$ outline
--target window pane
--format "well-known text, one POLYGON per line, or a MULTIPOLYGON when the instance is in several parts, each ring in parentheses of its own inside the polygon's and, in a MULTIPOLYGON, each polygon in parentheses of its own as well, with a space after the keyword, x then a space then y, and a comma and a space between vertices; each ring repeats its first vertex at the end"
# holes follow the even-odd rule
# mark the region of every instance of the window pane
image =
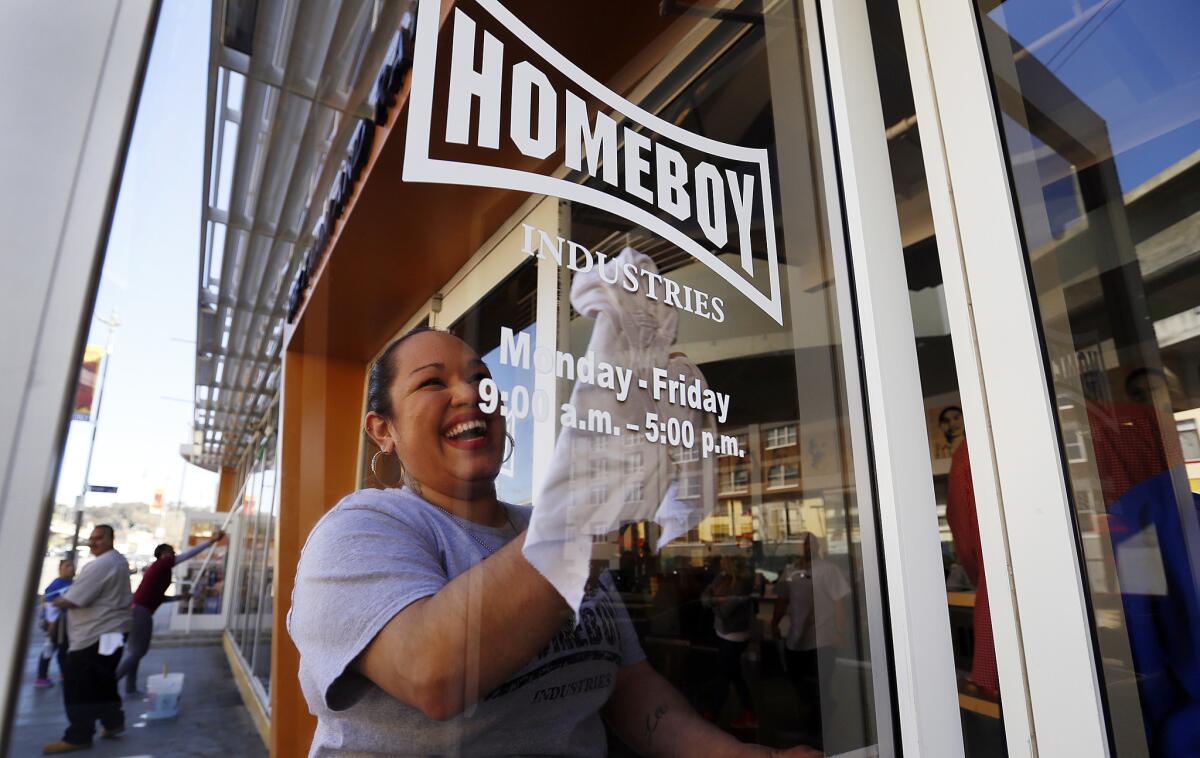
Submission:
MULTIPOLYGON (((178 601, 178 614, 215 615, 221 613, 224 596, 226 564, 230 543, 226 540, 210 549, 211 555, 200 555, 176 568, 173 595, 185 589, 191 594, 190 599, 178 601)), ((221 518, 201 520, 194 517, 190 524, 182 550, 186 550, 210 539, 222 522, 221 518)))
MULTIPOLYGON (((461 348, 442 334, 417 340, 445 359, 408 370, 432 370, 411 408, 459 402, 465 415, 439 431, 406 415, 389 435, 410 473, 426 465, 417 485, 349 495, 448 520, 436 546, 425 522, 381 519, 362 527, 363 541, 406 534, 432 547, 377 558, 389 571, 325 541, 355 508, 345 503, 309 536, 291 597, 289 633, 299 652, 307 706, 326 724, 318 738, 339 739, 357 730, 344 726, 384 705, 398 753, 504 753, 556 735, 534 727, 547 722, 574 724, 587 743, 542 751, 628 754, 623 739, 647 753, 645 703, 621 734, 599 720, 599 705, 635 696, 617 680, 647 671, 641 658, 687 702, 679 721, 731 748, 704 720, 740 741, 779 748, 813 744, 829 754, 872 754, 891 724, 889 665, 871 652, 885 650, 880 577, 867 567, 880 552, 868 527, 874 510, 864 462, 852 459, 866 429, 856 401, 854 326, 827 229, 840 198, 822 194, 837 173, 829 141, 816 138, 829 103, 811 85, 825 82, 814 19, 797 18, 802 3, 632 3, 614 15, 606 4, 582 4, 570 18, 543 2, 463 3, 439 21, 422 2, 417 12, 444 24, 439 51, 503 65, 499 90, 447 60, 433 67, 432 87, 407 90, 411 99, 430 93, 430 112, 410 101, 410 114, 428 118, 428 152, 430 185, 409 186, 421 157, 388 176, 404 202, 366 203, 386 164, 359 179, 354 217, 340 223, 326 273, 345 260, 346 245, 377 242, 398 252, 314 288, 298 318, 306 353, 329 358, 329 390, 353 385, 360 355, 377 355, 399 326, 419 316, 410 299, 428 303, 430 322, 473 347, 492 375, 475 379, 488 420, 467 419, 472 401, 447 353, 461 348), (442 591, 422 577, 487 577, 516 524, 490 520, 488 541, 457 517, 493 512, 489 488, 467 451, 497 453, 499 417, 512 438, 495 484, 497 497, 516 506, 502 515, 530 519, 520 553, 578 609, 574 625, 555 621, 487 695, 450 731, 370 684, 343 710, 311 686, 340 631, 315 602, 327 591, 346 613, 370 611, 377 596, 340 596, 324 571, 349 554, 340 572, 378 578, 388 597, 442 591), (380 229, 421 207, 411 239, 373 240, 371 214, 383 212, 380 229), (558 50, 630 102, 601 92, 577 73, 549 69, 546 48, 558 50), (385 299, 342 307, 369 275, 396 285, 385 299), (337 321, 349 313, 376 314, 388 327, 337 321), (545 38, 538 48, 500 7, 545 38), (615 635, 596 629, 597 613, 620 624, 615 635), (469 208, 437 206, 438 197, 469 199, 469 208), (498 149, 489 136, 499 113, 498 149)), ((485 627, 487 614, 456 614, 443 625, 478 662, 537 626, 544 607, 523 607, 512 630, 485 627)), ((376 133, 381 156, 395 150, 403 130, 376 133)), ((315 497, 289 488, 283 507, 315 497)), ((513 589, 479 599, 503 608, 513 589)), ((342 680, 352 701, 360 683, 352 673, 342 680)), ((375 483, 395 484, 394 469, 375 483)), ((693 753, 682 743, 661 749, 693 753)))
POLYGON ((254 565, 257 522, 253 515, 261 483, 260 471, 257 465, 251 461, 252 467, 237 507, 242 510, 237 517, 241 532, 237 561, 237 582, 235 586, 234 604, 231 613, 230 627, 236 644, 248 661, 247 625, 250 614, 250 595, 252 591, 251 577, 254 565))
POLYGON ((1200 25, 1200 6, 1180 0, 1103 2, 1009 0, 979 3, 985 45, 1001 113, 1003 134, 1051 377, 1096 633, 1098 664, 1107 699, 1109 724, 1117 755, 1195 755, 1200 708, 1200 669, 1193 664, 1200 646, 1200 602, 1196 581, 1200 564, 1198 472, 1187 460, 1184 424, 1200 418, 1200 250, 1196 245, 1200 227, 1200 54, 1193 33, 1200 25))
POLYGON ((531 345, 537 345, 537 326, 535 322, 536 268, 531 262, 525 262, 452 325, 449 330, 475 348, 487 364, 497 385, 506 392, 506 401, 519 408, 523 405, 527 414, 511 413, 505 418, 506 430, 515 442, 497 480, 497 496, 503 501, 515 504, 527 504, 532 501, 533 439, 533 416, 528 405, 533 401, 528 390, 533 389, 531 369, 507 365, 499 360, 501 335, 495 325, 503 324, 511 328, 513 332, 527 337, 531 345), (507 397, 508 388, 519 387, 526 388, 523 397, 507 397))
POLYGON ((253 673, 269 695, 270 682, 274 588, 275 521, 278 503, 277 481, 278 469, 275 463, 276 441, 270 438, 267 450, 266 481, 264 488, 263 503, 265 522, 262 563, 263 567, 259 592, 260 597, 253 667, 253 673))
MULTIPOLYGON (((565 204, 571 241, 591 251, 600 269, 570 272, 558 292, 570 353, 613 357, 616 364, 661 368, 731 397, 727 414, 694 413, 678 404, 636 396, 614 409, 621 429, 646 447, 647 470, 671 481, 671 487, 647 477, 643 514, 675 506, 686 512, 686 524, 674 529, 647 515, 598 537, 592 553, 593 573, 607 571, 615 577, 650 662, 709 719, 745 739, 771 745, 813 744, 832 754, 873 744, 875 736, 868 633, 854 482, 847 446, 851 429, 840 382, 840 349, 832 283, 816 271, 829 271, 817 207, 780 188, 771 189, 785 311, 783 325, 774 322, 711 268, 626 219, 579 204, 565 204), (662 278, 664 292, 700 293, 725 308, 723 321, 706 317, 693 306, 673 308, 643 292, 599 306, 587 293, 604 293, 603 276, 615 260, 662 278), (677 445, 670 432, 676 423, 729 442, 729 448, 677 445), (788 529, 786 502, 826 503, 830 519, 800 520, 788 529), (661 458, 655 432, 668 436, 662 469, 650 463, 661 458), (743 608, 736 622, 723 620, 725 606, 743 608), (660 335, 640 343, 634 324, 660 335)), ((770 43, 763 25, 722 22, 645 94, 641 104, 673 124, 721 142, 765 149, 787 182, 812 182, 793 161, 797 136, 812 134, 804 72, 778 64, 786 57, 783 36, 770 43)), ((567 382, 558 400, 588 409, 600 401, 587 387, 567 382)), ((771 266, 764 251, 752 258, 756 277, 771 266)), ((578 171, 571 175, 587 186, 603 186, 599 179, 578 171)), ((764 229, 751 231, 754 249, 762 251, 764 229)), ((740 268, 736 251, 721 260, 740 268)))

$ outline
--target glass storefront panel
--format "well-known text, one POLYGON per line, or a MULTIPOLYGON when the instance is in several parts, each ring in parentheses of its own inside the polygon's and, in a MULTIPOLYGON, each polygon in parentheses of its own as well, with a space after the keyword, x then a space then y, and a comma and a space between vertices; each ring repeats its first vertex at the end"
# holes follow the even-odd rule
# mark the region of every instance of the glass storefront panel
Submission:
MULTIPOLYGON (((646 41, 634 102, 649 113, 703 138, 763 152, 768 184, 740 184, 741 198, 696 200, 699 217, 679 223, 680 205, 664 210, 665 200, 634 200, 636 208, 657 220, 637 222, 582 202, 538 197, 556 206, 551 225, 518 216, 514 231, 529 259, 448 327, 482 355, 492 374, 493 389, 481 390, 484 407, 501 408, 517 442, 511 483, 502 470, 497 488, 502 498, 535 503, 525 555, 554 554, 548 574, 572 575, 570 556, 583 563, 587 587, 612 581, 650 663, 706 718, 744 741, 776 746, 813 745, 835 755, 877 744, 876 686, 887 686, 886 662, 872 660, 868 619, 869 595, 862 553, 878 549, 863 540, 859 508, 870 496, 857 490, 850 443, 864 423, 847 412, 842 328, 824 219, 824 202, 815 196, 822 181, 814 118, 801 22, 786 5, 767 12, 665 13, 661 36, 646 41), (778 277, 779 320, 731 280, 734 270, 769 295, 768 278, 778 277), (713 249, 719 265, 701 261, 659 233, 664 224, 678 225, 688 240, 713 249), (554 331, 553 350, 537 355, 540 331, 554 331), (539 447, 537 428, 550 428, 549 446, 539 447)), ((625 150, 643 139, 674 145, 664 162, 648 161, 641 182, 650 188, 671 183, 673 153, 694 164, 707 157, 585 97, 588 127, 607 113, 623 128, 625 150)), ((624 163, 609 177, 599 152, 555 174, 596 192, 632 168, 624 163)), ((742 182, 737 160, 717 161, 710 187, 742 182)), ((609 735, 610 752, 624 754, 617 735, 609 735)), ((554 30, 533 29, 554 45, 554 30)))
POLYGON ((977 3, 1041 330, 1089 596, 1111 741, 1116 755, 1195 756, 1200 742, 1200 669, 1195 664, 1200 646, 1200 522, 1200 471, 1195 462, 1195 421, 1200 415, 1200 173, 1200 53, 1193 40, 1200 13, 1195 3, 1141 0, 1084 3, 1007 1, 977 3))
POLYGON ((274 572, 276 529, 275 521, 278 510, 278 467, 276 463, 276 440, 269 437, 266 453, 264 494, 262 503, 264 523, 264 538, 260 546, 262 553, 258 592, 258 609, 252 665, 252 673, 261 683, 265 691, 269 694, 274 600, 274 572))
POLYGON ((242 646, 243 654, 247 661, 252 664, 255 637, 260 606, 260 589, 263 572, 264 546, 267 540, 266 532, 268 525, 262 497, 266 479, 262 461, 257 464, 257 480, 260 486, 254 505, 254 510, 246 517, 254 522, 254 539, 246 556, 249 567, 245 601, 245 617, 243 629, 242 646))
POLYGON ((237 580, 234 603, 231 612, 229 626, 235 642, 242 651, 249 651, 252 640, 248 639, 247 631, 252 619, 251 607, 253 588, 252 578, 257 552, 255 548, 258 538, 259 523, 255 515, 262 479, 258 462, 252 457, 248 463, 252 467, 246 479, 243 492, 239 500, 240 513, 236 517, 239 522, 240 536, 237 565, 237 580))
POLYGON ((275 520, 277 516, 278 494, 277 438, 272 434, 258 440, 253 447, 254 453, 247 461, 249 471, 240 500, 240 509, 234 517, 241 536, 237 543, 236 565, 238 581, 227 626, 248 673, 257 678, 264 691, 269 693, 272 635, 275 563, 275 520))

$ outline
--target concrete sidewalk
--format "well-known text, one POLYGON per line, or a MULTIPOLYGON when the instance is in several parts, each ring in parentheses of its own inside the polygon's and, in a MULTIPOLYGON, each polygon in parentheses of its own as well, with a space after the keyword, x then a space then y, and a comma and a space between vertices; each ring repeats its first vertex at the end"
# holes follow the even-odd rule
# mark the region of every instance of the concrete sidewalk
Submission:
MULTIPOLYGON (((144 688, 147 675, 162 672, 164 664, 172 672, 183 672, 186 676, 178 717, 164 721, 149 721, 143 717, 150 705, 142 700, 126 700, 125 705, 127 731, 119 738, 111 740, 96 738, 91 749, 70 755, 122 758, 225 756, 249 757, 266 756, 267 752, 249 714, 243 704, 218 635, 208 632, 187 636, 157 636, 149 652, 140 664, 140 686, 144 688)), ((40 755, 43 744, 61 739, 66 723, 56 661, 50 667, 55 686, 39 690, 32 686, 43 638, 35 628, 30 637, 11 737, 9 757, 26 758, 40 755)))

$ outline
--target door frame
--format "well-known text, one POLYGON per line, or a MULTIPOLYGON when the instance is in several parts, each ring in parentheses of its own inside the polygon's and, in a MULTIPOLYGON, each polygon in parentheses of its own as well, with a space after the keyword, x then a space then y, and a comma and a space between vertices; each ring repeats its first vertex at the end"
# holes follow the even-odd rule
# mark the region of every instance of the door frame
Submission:
POLYGON ((988 65, 974 4, 961 0, 899 0, 900 10, 956 358, 991 609, 1009 755, 1109 755, 1109 745, 1086 591, 1065 477, 1053 395, 1050 390, 1038 318, 1033 299, 988 65))
MULTIPOLYGON (((825 170, 826 198, 842 197, 842 208, 829 208, 830 240, 840 283, 838 300, 843 322, 855 313, 859 351, 858 369, 848 366, 848 381, 861 373, 861 388, 867 410, 867 457, 855 456, 870 461, 877 507, 879 539, 886 583, 897 732, 892 750, 881 739, 880 754, 963 756, 964 750, 935 497, 913 321, 875 61, 865 0, 807 0, 806 18, 818 20, 826 67, 832 126, 819 129, 822 152, 838 170, 836 179, 825 170)), ((824 82, 814 82, 815 92, 825 93, 824 82)))

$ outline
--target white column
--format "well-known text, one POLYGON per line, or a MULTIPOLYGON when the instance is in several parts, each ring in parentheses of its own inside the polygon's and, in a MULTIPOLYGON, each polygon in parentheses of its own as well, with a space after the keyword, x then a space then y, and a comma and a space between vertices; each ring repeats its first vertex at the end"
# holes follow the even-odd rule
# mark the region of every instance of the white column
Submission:
MULTIPOLYGON (((866 390, 879 516, 879 535, 884 555, 895 667, 896 704, 900 717, 899 741, 905 755, 950 757, 964 755, 930 456, 925 431, 924 408, 900 232, 866 7, 863 0, 819 0, 845 212, 845 231, 854 278, 853 298, 858 311, 863 375, 866 390)), ((835 206, 830 221, 835 260, 839 255, 840 231, 835 206)), ((830 204, 838 196, 827 192, 830 204)), ((851 317, 848 307, 840 318, 851 317)))
POLYGON ((900 4, 958 368, 990 599, 1009 750, 1011 755, 1108 755, 1108 746, 1082 573, 1079 564, 1055 421, 1006 164, 973 4, 965 0, 900 0, 900 4))

